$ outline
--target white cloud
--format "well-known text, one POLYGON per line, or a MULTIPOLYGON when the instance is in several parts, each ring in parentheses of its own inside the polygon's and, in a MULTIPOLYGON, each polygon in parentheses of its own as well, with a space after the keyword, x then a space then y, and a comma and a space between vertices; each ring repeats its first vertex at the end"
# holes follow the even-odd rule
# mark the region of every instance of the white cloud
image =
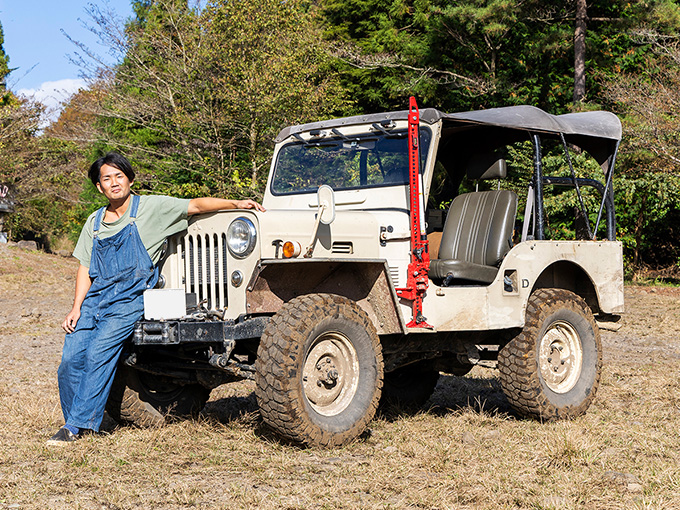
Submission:
POLYGON ((56 81, 50 81, 42 83, 38 89, 21 89, 17 91, 17 95, 32 98, 42 103, 46 106, 46 120, 45 125, 57 119, 65 101, 66 101, 81 88, 86 88, 86 84, 85 80, 79 79, 64 79, 56 81))

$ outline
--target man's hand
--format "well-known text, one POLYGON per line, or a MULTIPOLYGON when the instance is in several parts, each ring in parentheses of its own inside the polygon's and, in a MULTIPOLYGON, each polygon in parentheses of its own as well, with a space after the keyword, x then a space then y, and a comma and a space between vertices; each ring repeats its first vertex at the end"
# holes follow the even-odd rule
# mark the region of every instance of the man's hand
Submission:
POLYGON ((68 314, 62 324, 62 329, 67 333, 72 333, 75 329, 78 321, 81 315, 81 306, 87 294, 92 282, 89 276, 89 268, 81 264, 78 269, 76 276, 75 296, 72 309, 68 314))
POLYGON ((244 200, 236 200, 235 203, 236 209, 256 209, 257 211, 264 212, 265 208, 260 204, 250 199, 244 200))
POLYGON ((67 333, 72 333, 75 329, 80 316, 80 308, 73 308, 66 317, 62 325, 62 329, 67 333))
POLYGON ((263 213, 266 210, 260 204, 251 199, 239 200, 224 199, 209 197, 190 199, 187 212, 189 216, 197 214, 216 212, 221 210, 238 209, 254 209, 263 213))

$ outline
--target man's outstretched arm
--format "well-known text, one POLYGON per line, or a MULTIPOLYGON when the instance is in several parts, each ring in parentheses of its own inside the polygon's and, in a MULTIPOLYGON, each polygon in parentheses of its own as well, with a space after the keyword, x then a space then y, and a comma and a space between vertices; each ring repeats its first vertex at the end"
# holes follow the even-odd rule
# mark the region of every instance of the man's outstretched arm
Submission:
POLYGON ((197 214, 215 212, 222 210, 235 209, 254 209, 263 212, 266 210, 260 204, 250 199, 244 200, 234 200, 206 197, 193 199, 189 202, 188 211, 189 216, 197 214))

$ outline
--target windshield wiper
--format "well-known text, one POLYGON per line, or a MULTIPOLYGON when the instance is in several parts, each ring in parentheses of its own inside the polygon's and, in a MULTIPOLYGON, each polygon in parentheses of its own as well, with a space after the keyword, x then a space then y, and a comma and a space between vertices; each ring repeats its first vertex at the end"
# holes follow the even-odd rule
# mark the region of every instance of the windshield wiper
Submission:
POLYGON ((407 133, 405 130, 394 131, 385 129, 386 128, 379 123, 375 123, 371 125, 375 130, 380 131, 382 135, 386 138, 402 138, 406 137, 407 133))

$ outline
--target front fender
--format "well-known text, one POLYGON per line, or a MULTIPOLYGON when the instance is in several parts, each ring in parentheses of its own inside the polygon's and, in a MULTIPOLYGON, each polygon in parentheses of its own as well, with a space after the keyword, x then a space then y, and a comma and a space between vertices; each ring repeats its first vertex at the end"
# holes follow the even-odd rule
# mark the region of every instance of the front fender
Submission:
POLYGON ((251 314, 265 314, 276 313, 283 304, 300 295, 316 293, 327 293, 341 295, 357 303, 368 315, 380 335, 386 334, 405 333, 405 324, 398 305, 398 299, 389 275, 389 270, 384 260, 349 261, 345 259, 268 259, 262 260, 254 272, 246 291, 247 311, 251 314))

